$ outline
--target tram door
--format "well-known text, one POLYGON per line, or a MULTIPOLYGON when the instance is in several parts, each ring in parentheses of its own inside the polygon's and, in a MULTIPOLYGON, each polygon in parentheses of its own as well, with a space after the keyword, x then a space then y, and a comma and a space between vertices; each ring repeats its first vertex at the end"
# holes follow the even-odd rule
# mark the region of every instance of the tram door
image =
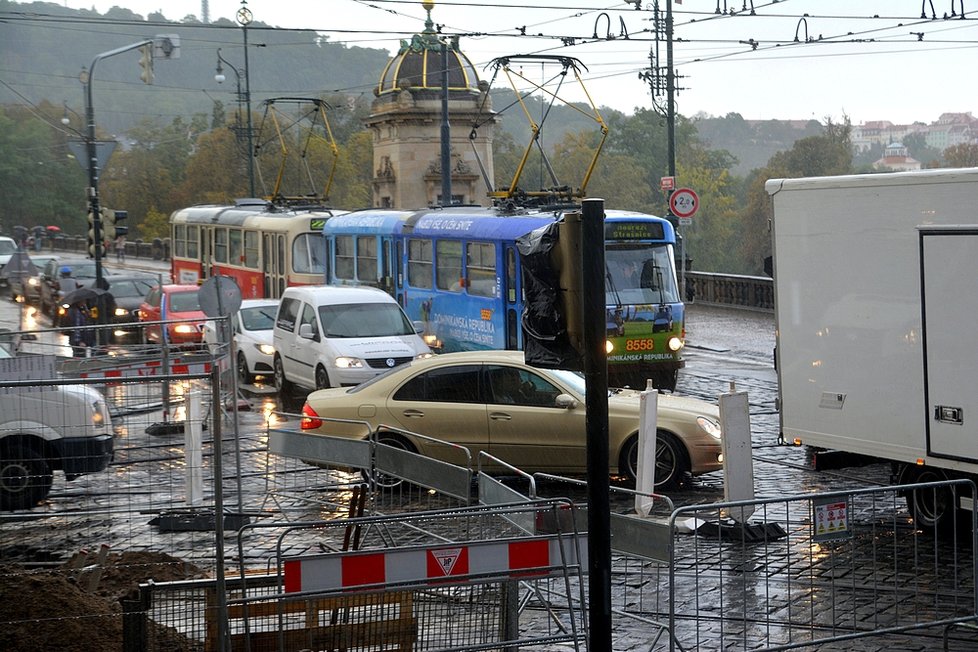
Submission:
POLYGON ((280 298, 286 286, 286 267, 285 238, 284 234, 266 233, 262 235, 262 258, 264 274, 264 297, 269 298, 280 298))
POLYGON ((201 228, 200 233, 201 261, 199 283, 213 276, 213 272, 212 267, 214 263, 213 228, 201 228))
POLYGON ((517 253, 514 246, 506 246, 504 252, 504 265, 505 271, 502 290, 505 303, 505 326, 506 348, 510 350, 516 350, 520 348, 520 320, 521 288, 518 281, 519 277, 517 266, 517 253))

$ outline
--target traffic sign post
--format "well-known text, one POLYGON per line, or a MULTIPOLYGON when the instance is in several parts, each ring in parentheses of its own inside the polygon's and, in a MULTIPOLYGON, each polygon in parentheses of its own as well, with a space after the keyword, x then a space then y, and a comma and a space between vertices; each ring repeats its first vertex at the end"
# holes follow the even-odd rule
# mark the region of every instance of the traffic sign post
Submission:
MULTIPOLYGON (((671 193, 669 199, 669 211, 678 218, 679 227, 692 225, 692 217, 697 211, 699 207, 699 198, 696 192, 689 188, 679 188, 671 193)), ((681 296, 685 296, 685 269, 686 265, 685 246, 685 237, 682 237, 680 247, 680 290, 681 296)))

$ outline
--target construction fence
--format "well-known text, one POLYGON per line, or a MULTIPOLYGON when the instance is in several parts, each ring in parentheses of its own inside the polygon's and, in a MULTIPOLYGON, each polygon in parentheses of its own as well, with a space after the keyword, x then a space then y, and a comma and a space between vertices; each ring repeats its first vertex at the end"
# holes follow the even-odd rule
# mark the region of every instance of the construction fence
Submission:
MULTIPOLYGON (((274 400, 257 396, 246 409, 238 402, 227 348, 163 351, 142 345, 108 347, 102 354, 75 360, 63 354, 64 333, 54 332, 32 340, 33 376, 0 377, 0 395, 12 395, 25 416, 29 386, 50 393, 92 387, 107 407, 114 442, 108 467, 72 478, 52 466, 50 491, 38 506, 0 511, 0 645, 5 649, 82 649, 171 650, 587 650, 587 513, 581 481, 523 472, 482 454, 463 466, 450 465, 384 444, 376 437, 355 441, 302 432, 296 415, 279 412, 274 400)), ((648 518, 628 513, 636 492, 614 487, 610 537, 615 648, 636 650, 846 649, 860 640, 910 636, 921 649, 940 649, 946 627, 951 650, 974 649, 978 640, 967 626, 977 622, 974 513, 959 512, 955 536, 916 524, 907 504, 956 504, 975 495, 970 481, 954 481, 678 507, 664 496, 640 496, 654 505, 648 518)), ((54 430, 74 424, 67 413, 51 407, 42 413, 54 430)), ((28 427, 4 411, 4 438, 28 427)))

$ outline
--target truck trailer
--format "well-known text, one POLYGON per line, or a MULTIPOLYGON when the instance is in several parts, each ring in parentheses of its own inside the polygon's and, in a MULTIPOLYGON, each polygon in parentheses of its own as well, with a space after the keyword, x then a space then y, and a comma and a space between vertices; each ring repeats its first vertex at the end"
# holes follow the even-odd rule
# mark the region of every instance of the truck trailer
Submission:
MULTIPOLYGON (((978 168, 771 180, 765 185, 773 203, 772 233, 780 423, 782 436, 789 442, 887 460, 893 463, 894 481, 903 484, 978 477, 978 168)), ((908 503, 918 526, 944 527, 955 519, 955 508, 972 508, 972 497, 958 491, 908 492, 908 503)))

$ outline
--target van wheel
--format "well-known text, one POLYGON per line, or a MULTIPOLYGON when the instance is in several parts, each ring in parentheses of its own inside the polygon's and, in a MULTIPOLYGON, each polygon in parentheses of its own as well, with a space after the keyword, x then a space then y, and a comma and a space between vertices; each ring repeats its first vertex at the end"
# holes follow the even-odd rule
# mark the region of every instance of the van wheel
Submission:
POLYGON ((275 387, 280 398, 284 401, 291 399, 295 390, 294 386, 285 376, 283 365, 279 355, 275 355, 273 363, 275 387))
POLYGON ((0 455, 0 505, 3 510, 30 509, 46 498, 50 492, 53 478, 51 469, 45 459, 29 446, 14 445, 7 448, 0 455))
POLYGON ((315 376, 315 384, 317 390, 330 388, 330 380, 327 372, 323 366, 319 365, 316 369, 315 376))

